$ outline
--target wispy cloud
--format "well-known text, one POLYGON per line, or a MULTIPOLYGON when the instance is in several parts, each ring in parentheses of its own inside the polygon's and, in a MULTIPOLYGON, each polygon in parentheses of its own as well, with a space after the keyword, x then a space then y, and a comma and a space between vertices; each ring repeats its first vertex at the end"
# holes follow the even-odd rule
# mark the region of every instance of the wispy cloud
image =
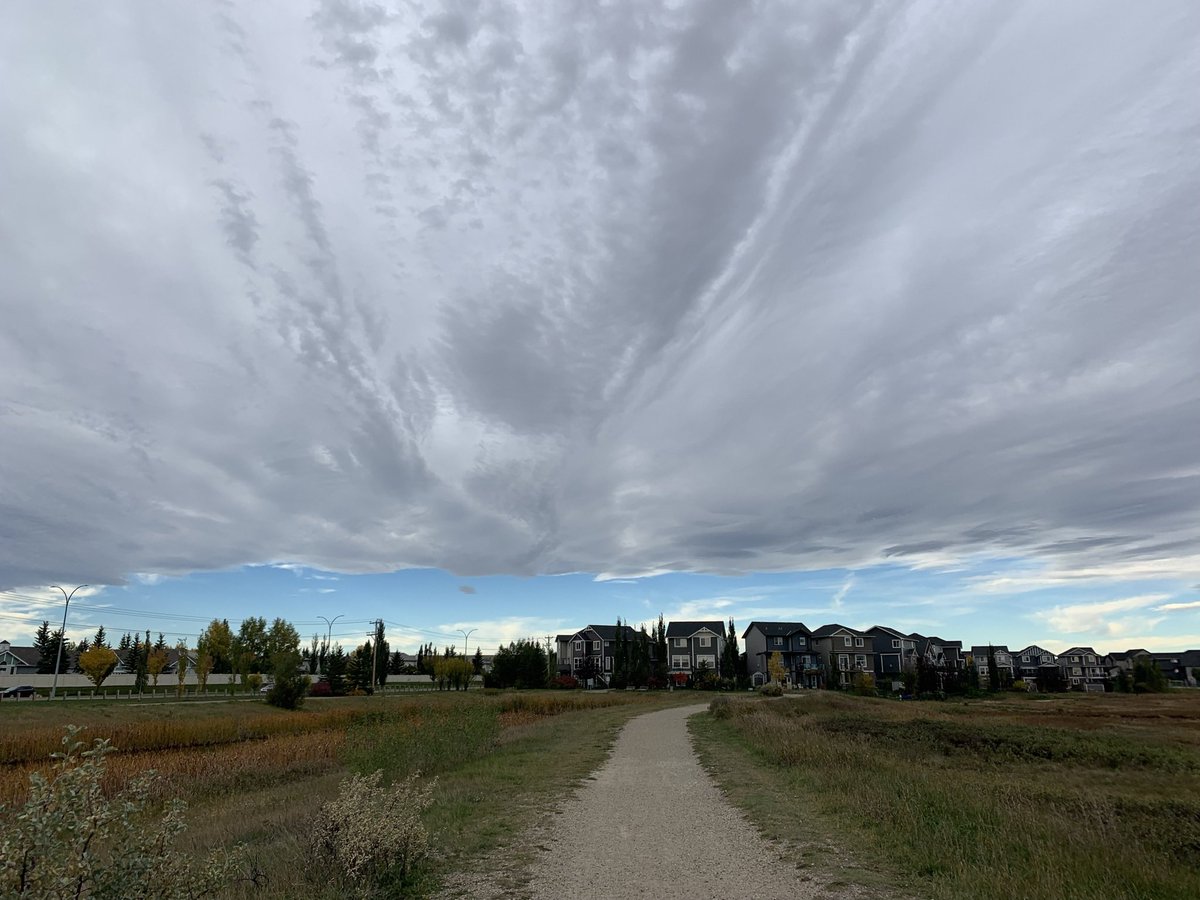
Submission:
POLYGON ((1131 620, 1125 619, 1113 621, 1109 618, 1114 614, 1149 608, 1169 598, 1167 594, 1148 594, 1097 602, 1082 603, 1060 606, 1034 613, 1034 617, 1044 622, 1056 631, 1066 633, 1083 633, 1108 634, 1120 633, 1126 629, 1131 620))

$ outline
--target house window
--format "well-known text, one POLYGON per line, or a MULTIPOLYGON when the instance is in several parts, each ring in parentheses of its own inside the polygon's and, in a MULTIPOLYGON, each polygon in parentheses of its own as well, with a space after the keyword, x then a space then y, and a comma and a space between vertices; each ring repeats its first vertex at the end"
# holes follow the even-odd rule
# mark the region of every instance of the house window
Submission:
POLYGON ((1027 663, 1030 662, 1030 657, 1027 655, 1023 655, 1021 658, 1023 663, 1027 663))
POLYGON ((855 647, 864 647, 864 639, 860 637, 855 637, 855 647))
POLYGON ((688 656, 672 656, 671 669, 682 670, 690 669, 690 661, 688 656))
POLYGON ((849 636, 843 636, 843 640, 844 646, 848 647, 852 646, 852 638, 849 636))
POLYGON ((601 641, 595 639, 592 643, 592 652, 600 652, 601 648, 601 641))
POLYGON ((855 664, 856 668, 862 669, 866 669, 866 659, 865 655, 855 655, 855 664))
POLYGON ((682 638, 676 638, 672 640, 674 641, 673 646, 677 648, 681 648, 686 647, 686 639, 682 638))
POLYGON ((783 646, 784 641, 782 636, 777 636, 773 638, 773 642, 774 646, 783 646))
POLYGON ((839 668, 843 670, 848 669, 848 655, 842 653, 839 657, 839 668))
POLYGON ((898 639, 894 639, 890 642, 893 649, 900 649, 900 642, 898 639))
POLYGON ((699 646, 704 647, 709 647, 711 644, 711 636, 699 636, 699 646))
POLYGON ((604 667, 606 671, 612 671, 612 664, 613 660, 611 656, 606 656, 604 660, 604 667))
POLYGON ((574 648, 576 652, 583 652, 583 640, 576 640, 574 643, 574 648))
POLYGON ((795 639, 796 647, 802 648, 806 647, 806 639, 803 637, 799 637, 795 639))

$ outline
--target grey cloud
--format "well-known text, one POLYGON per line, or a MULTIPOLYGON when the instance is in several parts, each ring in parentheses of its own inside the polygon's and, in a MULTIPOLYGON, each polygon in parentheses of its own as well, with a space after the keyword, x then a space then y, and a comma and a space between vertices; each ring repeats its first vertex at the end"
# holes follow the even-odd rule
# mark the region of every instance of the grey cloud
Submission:
POLYGON ((352 572, 435 565, 462 573, 782 569, 984 555, 1111 563, 1197 554, 1199 387, 1192 358, 1200 339, 1200 311, 1187 292, 1199 280, 1200 114, 1191 98, 1200 75, 1200 14, 1190 2, 1161 3, 1151 17, 1124 4, 936 3, 684 4, 408 4, 396 7, 330 1, 294 8, 152 6, 133 19, 29 5, 0 12, 0 52, 16 90, 0 94, 0 314, 0 424, 0 586, 212 568, 283 559, 352 572))

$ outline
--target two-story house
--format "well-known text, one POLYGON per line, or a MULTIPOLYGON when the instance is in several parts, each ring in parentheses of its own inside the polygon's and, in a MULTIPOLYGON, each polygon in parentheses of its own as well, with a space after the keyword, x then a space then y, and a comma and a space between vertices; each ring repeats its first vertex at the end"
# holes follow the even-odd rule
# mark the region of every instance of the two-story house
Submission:
POLYGON ((959 672, 965 667, 961 641, 948 641, 935 636, 923 636, 915 633, 909 636, 917 641, 917 651, 929 665, 944 671, 959 672))
POLYGON ((997 672, 998 688, 1002 689, 1012 684, 1016 677, 1012 654, 1006 645, 975 645, 970 648, 970 655, 978 673, 981 686, 990 688, 989 653, 994 657, 997 672))
POLYGON ((802 622, 760 622, 750 622, 742 636, 743 645, 745 649, 747 672, 754 684, 762 684, 770 680, 768 662, 772 654, 778 653, 791 683, 802 686, 806 685, 805 672, 813 679, 817 668, 809 643, 811 632, 802 622))
POLYGON ((722 621, 692 621, 678 622, 672 621, 666 627, 668 674, 674 681, 681 682, 689 678, 704 664, 713 672, 719 672, 719 662, 725 643, 725 627, 722 621))
POLYGON ((840 682, 843 687, 849 685, 859 671, 874 674, 876 667, 873 635, 835 623, 821 627, 812 632, 808 642, 812 652, 819 661, 823 671, 822 682, 826 682, 835 668, 840 674, 840 682))
POLYGON ((1047 669, 1057 669, 1057 658, 1055 654, 1037 645, 1030 645, 1014 654, 1014 663, 1018 677, 1028 685, 1035 686, 1039 683, 1039 678, 1045 681, 1045 674, 1047 669))
POLYGON ((903 672, 914 669, 917 652, 917 639, 913 636, 885 626, 876 625, 866 631, 871 636, 875 657, 875 673, 877 680, 882 683, 899 681, 903 672))
POLYGON ((37 648, 29 646, 14 646, 8 645, 0 656, 0 675, 16 675, 37 674, 40 666, 41 655, 37 648))
MULTIPOLYGON (((568 674, 580 679, 593 681, 596 686, 607 686, 612 675, 615 657, 614 646, 618 625, 592 625, 570 635, 557 635, 558 656, 557 667, 560 674, 568 674)), ((641 638, 641 634, 630 626, 621 624, 623 638, 630 643, 641 638)), ((653 644, 648 647, 653 653, 653 644)))
POLYGON ((1058 655, 1057 664, 1061 671, 1065 683, 1075 688, 1102 692, 1108 679, 1108 661, 1092 647, 1073 647, 1058 655))

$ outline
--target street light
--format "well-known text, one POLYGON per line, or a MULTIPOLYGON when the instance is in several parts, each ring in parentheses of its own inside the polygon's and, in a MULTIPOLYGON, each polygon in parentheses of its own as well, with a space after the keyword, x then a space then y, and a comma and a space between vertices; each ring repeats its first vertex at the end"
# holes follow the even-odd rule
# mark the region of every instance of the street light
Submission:
POLYGON ((76 587, 68 594, 63 588, 57 585, 51 585, 51 588, 60 590, 65 600, 63 622, 59 637, 54 674, 50 699, 55 699, 57 683, 61 662, 62 652, 65 641, 65 631, 70 600, 78 590, 90 585, 83 584, 76 587))
POLYGON ((468 630, 458 629, 459 633, 464 634, 464 649, 463 654, 465 659, 469 656, 468 651, 468 642, 470 634, 479 629, 476 628, 472 628, 468 630))
MULTIPOLYGON (((324 616, 317 616, 328 623, 327 641, 325 647, 326 654, 328 653, 331 640, 332 625, 339 619, 342 618, 344 614, 340 614, 331 620, 324 616)), ((318 654, 317 665, 317 670, 316 674, 320 676, 320 666, 321 656, 318 654)))

